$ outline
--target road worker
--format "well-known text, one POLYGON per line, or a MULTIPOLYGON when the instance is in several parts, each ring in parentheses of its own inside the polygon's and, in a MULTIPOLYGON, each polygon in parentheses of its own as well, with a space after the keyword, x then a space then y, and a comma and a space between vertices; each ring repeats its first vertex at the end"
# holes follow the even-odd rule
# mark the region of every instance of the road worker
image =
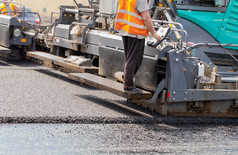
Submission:
POLYGON ((0 6, 1 10, 1 14, 4 15, 12 16, 17 17, 20 15, 21 9, 12 3, 9 3, 8 0, 3 0, 3 4, 1 5, 0 6), (18 13, 15 13, 16 12, 18 13))
POLYGON ((124 91, 136 92, 140 92, 140 90, 134 87, 133 79, 136 74, 142 63, 145 45, 145 39, 148 35, 149 31, 153 37, 159 41, 161 38, 156 32, 153 26, 153 24, 149 14, 149 8, 147 0, 118 0, 116 15, 115 28, 117 30, 119 30, 119 35, 121 35, 123 40, 125 54, 124 77, 124 91))

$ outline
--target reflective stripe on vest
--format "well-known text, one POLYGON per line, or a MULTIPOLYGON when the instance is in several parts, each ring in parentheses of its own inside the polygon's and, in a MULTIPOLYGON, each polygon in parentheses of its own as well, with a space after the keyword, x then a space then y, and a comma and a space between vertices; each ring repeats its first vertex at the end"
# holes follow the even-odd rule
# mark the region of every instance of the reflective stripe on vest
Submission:
POLYGON ((142 18, 142 16, 138 15, 135 13, 125 10, 118 10, 118 13, 124 13, 135 17, 141 20, 142 18))
POLYGON ((116 22, 118 22, 126 24, 130 26, 131 26, 135 27, 139 29, 142 29, 145 30, 143 29, 147 30, 147 27, 143 25, 138 25, 133 22, 130 22, 126 20, 122 19, 116 19, 116 22))
POLYGON ((8 15, 8 12, 6 11, 11 11, 13 17, 15 15, 14 12, 14 4, 10 4, 10 6, 11 10, 7 10, 7 9, 3 3, 1 6, 0 5, 2 15, 8 15), (3 12, 4 12, 4 13, 3 14, 3 12))
POLYGON ((130 34, 139 35, 148 36, 148 30, 145 25, 142 16, 139 14, 138 14, 135 8, 136 0, 118 0, 118 9, 117 16, 115 22, 115 29, 119 30, 123 30, 129 33, 130 34))

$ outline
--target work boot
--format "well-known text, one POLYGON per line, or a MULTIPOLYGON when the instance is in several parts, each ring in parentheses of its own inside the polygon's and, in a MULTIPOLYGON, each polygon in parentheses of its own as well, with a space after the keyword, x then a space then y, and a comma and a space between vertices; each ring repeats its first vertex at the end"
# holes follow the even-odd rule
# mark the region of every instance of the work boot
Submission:
POLYGON ((134 87, 132 88, 124 88, 125 93, 126 92, 137 93, 141 93, 143 91, 139 89, 138 89, 134 87))

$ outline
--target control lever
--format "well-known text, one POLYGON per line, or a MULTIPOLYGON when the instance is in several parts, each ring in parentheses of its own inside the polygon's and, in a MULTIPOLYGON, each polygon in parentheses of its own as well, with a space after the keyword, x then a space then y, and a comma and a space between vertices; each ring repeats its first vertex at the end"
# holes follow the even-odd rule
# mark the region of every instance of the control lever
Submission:
POLYGON ((161 26, 157 31, 156 33, 162 37, 163 38, 159 41, 158 41, 154 38, 153 38, 149 41, 147 42, 147 46, 154 47, 156 47, 162 43, 168 36, 170 32, 170 27, 165 27, 161 26))

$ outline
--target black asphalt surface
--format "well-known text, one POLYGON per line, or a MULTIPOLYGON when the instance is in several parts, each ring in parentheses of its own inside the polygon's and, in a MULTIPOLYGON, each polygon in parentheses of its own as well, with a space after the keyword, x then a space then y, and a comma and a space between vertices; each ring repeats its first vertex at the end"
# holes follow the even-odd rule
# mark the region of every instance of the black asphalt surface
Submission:
POLYGON ((86 85, 82 85, 67 78, 67 74, 35 64, 31 62, 15 62, 7 61, 0 59, 0 126, 0 154, 238 154, 238 123, 237 118, 194 118, 172 117, 163 117, 145 110, 138 106, 127 103, 125 99, 112 94, 86 85))
POLYGON ((128 117, 128 113, 119 108, 116 109, 110 105, 110 101, 125 102, 125 99, 104 91, 87 86, 82 86, 78 83, 68 79, 66 74, 29 62, 8 62, 0 61, 0 76, 1 80, 0 87, 0 117, 24 117, 22 118, 31 117, 35 118, 38 117, 76 117, 116 117, 128 117))

